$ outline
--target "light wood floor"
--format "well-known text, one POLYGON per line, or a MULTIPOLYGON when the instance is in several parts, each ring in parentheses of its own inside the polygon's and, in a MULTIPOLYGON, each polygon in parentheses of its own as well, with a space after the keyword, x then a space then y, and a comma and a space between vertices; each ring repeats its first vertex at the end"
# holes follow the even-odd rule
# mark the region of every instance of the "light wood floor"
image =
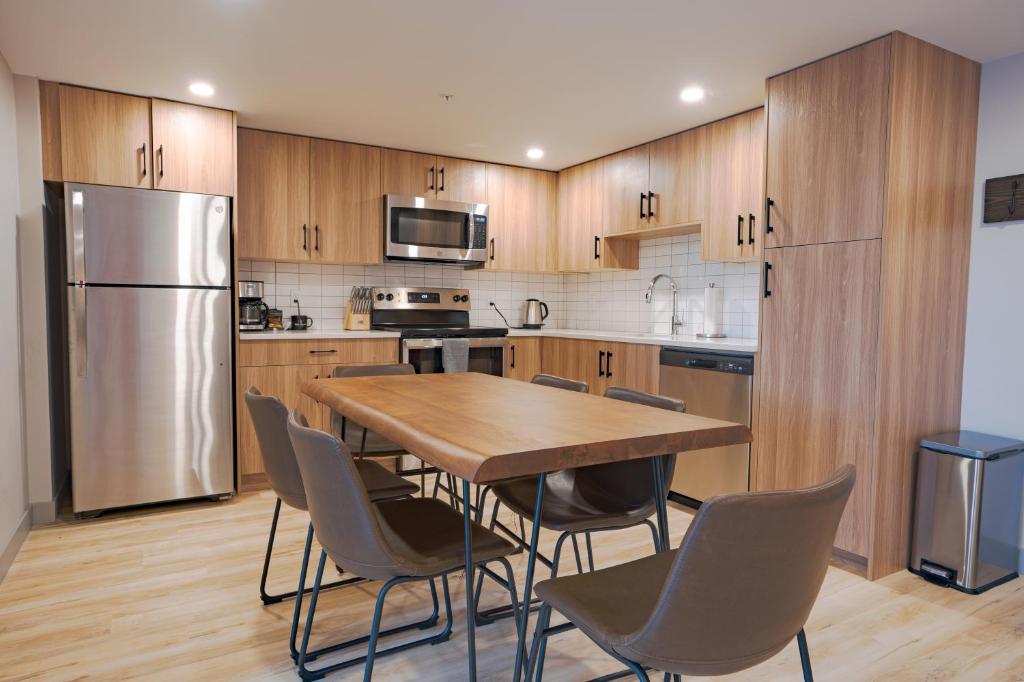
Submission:
MULTIPOLYGON (((88 522, 66 522, 33 529, 0 589, 0 680, 130 679, 219 680, 296 679, 286 646, 292 601, 264 608, 258 598, 257 586, 274 497, 260 492, 220 504, 204 503, 113 515, 88 522)), ((1024 680, 1024 581, 1018 579, 977 598, 935 587, 905 572, 872 584, 839 568, 831 568, 806 631, 818 680, 1024 680)), ((381 680, 464 680, 464 584, 455 580, 453 598, 456 614, 455 632, 450 642, 379 660, 375 671, 381 680)), ((322 593, 314 638, 324 643, 365 633, 375 590, 360 586, 322 593)), ((546 680, 581 680, 618 669, 617 665, 577 631, 552 638, 545 673, 546 680)), ((477 630, 480 679, 509 679, 513 657, 514 625, 506 621, 477 630)), ((289 510, 283 516, 271 579, 276 590, 293 589, 307 518, 289 510)), ((600 566, 650 552, 650 535, 644 528, 597 536, 595 549, 600 566)), ((385 610, 385 624, 403 622, 429 610, 429 592, 423 586, 394 589, 385 610)), ((733 678, 755 680, 799 679, 799 663, 795 643, 772 660, 733 678)), ((677 544, 691 516, 675 508, 671 512, 673 544, 677 544)), ((497 605, 504 595, 491 584, 484 597, 485 605, 497 605)), ((353 670, 332 679, 359 680, 361 673, 353 670)), ((520 554, 515 565, 520 575, 524 560, 520 554)))

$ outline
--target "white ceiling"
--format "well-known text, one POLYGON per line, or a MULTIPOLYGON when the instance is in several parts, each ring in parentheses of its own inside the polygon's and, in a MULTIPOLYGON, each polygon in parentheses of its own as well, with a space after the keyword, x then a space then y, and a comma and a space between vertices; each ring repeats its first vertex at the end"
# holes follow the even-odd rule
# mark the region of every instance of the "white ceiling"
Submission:
POLYGON ((556 169, 762 104, 765 77, 898 28, 982 62, 1024 51, 1024 1, 1015 0, 393 0, 0 0, 0 50, 15 73, 129 92, 211 104, 238 111, 243 125, 487 160, 556 169), (688 84, 703 84, 710 96, 697 106, 681 103, 677 93, 688 84), (203 79, 216 86, 216 96, 204 101, 188 93, 188 83, 203 79), (530 145, 545 148, 546 157, 531 163, 523 153, 530 145), (443 103, 440 93, 453 93, 455 101, 443 103))

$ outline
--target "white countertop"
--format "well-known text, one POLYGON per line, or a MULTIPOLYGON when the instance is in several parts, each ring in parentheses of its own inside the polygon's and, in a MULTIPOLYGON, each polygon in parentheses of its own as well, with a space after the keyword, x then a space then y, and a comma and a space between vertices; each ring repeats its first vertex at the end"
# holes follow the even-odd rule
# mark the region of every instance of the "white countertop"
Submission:
POLYGON ((367 331, 332 330, 320 330, 314 329, 299 331, 273 331, 239 332, 240 341, 306 340, 349 339, 390 338, 397 338, 401 335, 397 332, 371 330, 367 331))
POLYGON ((558 329, 509 329, 509 336, 541 336, 642 344, 712 351, 754 353, 759 349, 757 339, 733 338, 706 339, 691 335, 663 335, 593 330, 558 329))

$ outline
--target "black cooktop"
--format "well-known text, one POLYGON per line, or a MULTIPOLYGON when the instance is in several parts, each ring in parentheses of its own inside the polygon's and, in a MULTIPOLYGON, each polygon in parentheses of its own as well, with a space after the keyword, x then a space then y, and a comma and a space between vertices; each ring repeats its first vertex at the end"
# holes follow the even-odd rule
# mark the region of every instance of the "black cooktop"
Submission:
POLYGON ((503 337, 508 334, 507 328, 442 325, 423 326, 419 325, 387 324, 376 324, 371 327, 378 330, 397 331, 401 333, 402 338, 460 338, 503 337))

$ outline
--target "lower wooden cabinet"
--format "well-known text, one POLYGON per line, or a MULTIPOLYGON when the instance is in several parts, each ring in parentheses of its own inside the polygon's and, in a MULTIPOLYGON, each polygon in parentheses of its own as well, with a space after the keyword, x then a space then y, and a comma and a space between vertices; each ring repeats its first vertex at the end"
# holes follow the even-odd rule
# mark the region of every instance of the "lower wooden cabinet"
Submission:
POLYGON ((542 339, 538 337, 510 337, 506 348, 504 373, 504 377, 525 381, 529 381, 542 371, 541 346, 542 339))
POLYGON ((542 369, 544 373, 588 382, 591 394, 602 395, 609 386, 617 386, 650 392, 658 392, 658 363, 659 347, 654 345, 624 343, 544 337, 542 347, 542 369))

